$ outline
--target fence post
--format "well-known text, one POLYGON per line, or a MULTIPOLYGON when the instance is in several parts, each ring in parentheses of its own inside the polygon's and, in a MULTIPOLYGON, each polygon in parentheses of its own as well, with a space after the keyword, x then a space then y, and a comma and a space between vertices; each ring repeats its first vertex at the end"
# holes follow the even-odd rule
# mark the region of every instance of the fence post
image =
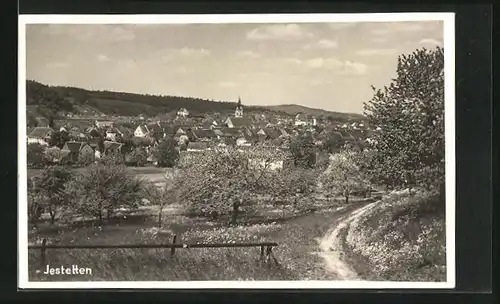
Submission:
POLYGON ((42 241, 41 248, 41 265, 42 267, 45 266, 46 262, 46 243, 47 241, 45 237, 42 241))
POLYGON ((264 258, 264 246, 261 246, 260 259, 263 260, 264 258))
MULTIPOLYGON (((177 235, 175 234, 173 235, 172 244, 174 245, 176 242, 177 235)), ((171 256, 173 256, 175 252, 175 247, 172 247, 171 250, 171 256)))

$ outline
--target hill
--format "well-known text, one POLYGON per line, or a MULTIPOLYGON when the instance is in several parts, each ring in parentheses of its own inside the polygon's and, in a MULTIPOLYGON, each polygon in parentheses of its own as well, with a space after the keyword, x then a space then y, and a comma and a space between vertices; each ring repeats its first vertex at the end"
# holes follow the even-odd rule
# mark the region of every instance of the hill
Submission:
POLYGON ((325 118, 331 116, 333 120, 345 121, 350 120, 359 120, 364 119, 364 115, 353 113, 346 113, 336 112, 319 109, 311 108, 299 105, 292 104, 288 104, 284 105, 270 106, 265 107, 271 110, 281 112, 291 115, 296 115, 302 113, 311 115, 316 116, 324 116, 325 118))
MULTIPOLYGON (((223 115, 233 113, 236 106, 236 102, 218 101, 198 98, 177 96, 169 96, 103 91, 87 90, 73 87, 49 86, 28 79, 27 84, 27 105, 31 108, 43 108, 43 111, 38 111, 43 116, 57 115, 59 111, 71 112, 86 115, 101 115, 138 116, 142 114, 152 117, 162 113, 175 112, 180 108, 185 108, 193 115, 204 115, 210 113, 219 113, 223 115)), ((245 112, 250 113, 270 113, 294 115, 301 112, 318 116, 322 115, 326 117, 330 116, 335 120, 340 121, 363 118, 358 114, 349 114, 333 112, 318 109, 314 109, 296 105, 283 105, 279 106, 245 106, 245 112)))

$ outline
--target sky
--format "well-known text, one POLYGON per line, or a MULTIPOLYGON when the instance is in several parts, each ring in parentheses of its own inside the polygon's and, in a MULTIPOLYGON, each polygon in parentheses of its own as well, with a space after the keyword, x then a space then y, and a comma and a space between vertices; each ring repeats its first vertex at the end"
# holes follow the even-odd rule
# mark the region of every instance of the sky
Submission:
POLYGON ((228 101, 235 101, 240 97, 244 105, 267 105, 294 104, 340 112, 363 113, 363 104, 373 96, 371 86, 381 87, 389 83, 395 75, 398 54, 410 53, 421 47, 432 48, 443 45, 443 21, 415 21, 409 22, 296 23, 254 24, 46 24, 30 24, 26 26, 26 78, 50 85, 74 86, 82 88, 159 95, 176 95, 228 101))

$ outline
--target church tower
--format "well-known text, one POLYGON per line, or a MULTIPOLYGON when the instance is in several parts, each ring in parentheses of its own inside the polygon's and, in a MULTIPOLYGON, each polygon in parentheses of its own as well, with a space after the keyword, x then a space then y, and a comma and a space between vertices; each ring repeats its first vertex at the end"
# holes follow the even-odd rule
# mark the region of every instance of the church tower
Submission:
POLYGON ((235 117, 243 117, 243 108, 241 103, 241 99, 239 96, 237 106, 235 112, 235 117))

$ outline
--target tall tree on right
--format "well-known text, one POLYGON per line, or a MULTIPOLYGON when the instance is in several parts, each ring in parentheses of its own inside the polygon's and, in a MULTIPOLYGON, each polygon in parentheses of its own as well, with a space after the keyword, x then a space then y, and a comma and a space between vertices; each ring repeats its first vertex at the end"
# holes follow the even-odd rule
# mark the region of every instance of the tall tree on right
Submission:
POLYGON ((414 187, 437 188, 444 184, 445 155, 444 136, 444 50, 441 46, 431 50, 423 48, 408 55, 399 55, 398 60, 396 78, 387 86, 382 89, 373 88, 374 92, 373 98, 365 104, 365 114, 368 118, 370 125, 380 129, 373 134, 371 147, 374 151, 371 165, 371 169, 377 179, 394 187, 404 186, 410 188, 414 187))

